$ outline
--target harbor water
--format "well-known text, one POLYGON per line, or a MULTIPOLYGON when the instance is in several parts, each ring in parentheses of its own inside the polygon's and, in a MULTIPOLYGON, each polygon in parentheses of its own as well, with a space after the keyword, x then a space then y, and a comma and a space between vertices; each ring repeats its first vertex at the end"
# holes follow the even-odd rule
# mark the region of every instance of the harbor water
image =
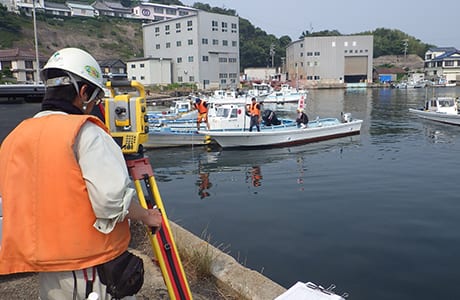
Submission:
MULTIPOLYGON (((460 273, 460 203, 457 165, 460 146, 460 127, 425 121, 409 114, 408 109, 422 106, 424 99, 433 93, 439 96, 460 96, 460 88, 439 88, 434 91, 422 89, 407 90, 391 89, 313 90, 309 92, 306 109, 309 118, 339 116, 341 112, 351 112, 353 117, 365 120, 360 135, 294 147, 257 150, 222 150, 217 147, 196 147, 150 150, 146 153, 151 161, 160 192, 169 218, 188 230, 206 239, 234 257, 242 264, 261 273, 287 288, 299 281, 311 281, 325 287, 335 283, 337 293, 347 292, 353 300, 459 299, 460 295, 458 280, 460 273)), ((39 104, 0 104, 0 140, 23 118, 33 114, 39 104)), ((295 104, 269 106, 281 116, 295 117, 295 104)))

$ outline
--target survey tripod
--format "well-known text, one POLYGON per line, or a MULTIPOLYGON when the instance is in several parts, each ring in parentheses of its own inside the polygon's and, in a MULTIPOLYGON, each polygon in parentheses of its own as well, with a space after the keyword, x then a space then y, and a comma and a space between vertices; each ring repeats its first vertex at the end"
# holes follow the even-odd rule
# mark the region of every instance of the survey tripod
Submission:
POLYGON ((156 228, 146 228, 156 258, 157 258, 170 299, 179 299, 184 300, 193 299, 169 224, 169 223, 154 176, 153 169, 148 158, 144 156, 143 145, 148 139, 148 129, 147 108, 144 88, 138 81, 110 81, 105 84, 112 95, 105 100, 105 122, 113 137, 122 150, 141 205, 145 208, 156 208, 160 210, 162 217, 162 226, 156 233, 156 228), (131 93, 134 88, 137 92, 135 97, 131 93))

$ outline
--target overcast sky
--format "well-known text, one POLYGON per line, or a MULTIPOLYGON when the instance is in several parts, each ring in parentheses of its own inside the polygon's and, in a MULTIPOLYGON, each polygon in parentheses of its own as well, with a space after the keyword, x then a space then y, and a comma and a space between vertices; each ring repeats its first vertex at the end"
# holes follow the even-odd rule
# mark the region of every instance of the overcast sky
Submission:
POLYGON ((236 10, 237 14, 241 17, 247 19, 255 26, 260 28, 269 34, 273 34, 278 38, 284 35, 290 36, 292 40, 297 40, 303 31, 308 31, 337 30, 342 34, 353 34, 378 28, 397 29, 426 43, 442 47, 455 47, 460 50, 460 28, 459 24, 460 0, 446 0, 439 2, 423 0, 388 0, 384 1, 362 0, 326 0, 322 1, 296 0, 218 0, 188 1, 181 0, 184 4, 190 6, 197 2, 206 3, 213 7, 218 7, 236 10))

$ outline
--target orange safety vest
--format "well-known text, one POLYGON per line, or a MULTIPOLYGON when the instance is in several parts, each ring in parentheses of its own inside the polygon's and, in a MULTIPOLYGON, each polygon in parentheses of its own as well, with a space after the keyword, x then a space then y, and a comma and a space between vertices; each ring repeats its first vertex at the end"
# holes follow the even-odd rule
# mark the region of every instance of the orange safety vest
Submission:
POLYGON ((199 112, 200 114, 204 114, 208 112, 208 108, 205 106, 205 102, 202 100, 201 99, 199 103, 195 103, 195 107, 199 112))
POLYGON ((260 111, 259 107, 257 103, 251 103, 249 111, 250 111, 251 116, 260 116, 260 111))
POLYGON ((127 220, 117 224, 110 234, 103 234, 93 227, 96 217, 93 211, 85 183, 73 149, 76 137, 85 121, 90 121, 107 130, 103 123, 93 116, 70 115, 53 114, 23 121, 4 141, 0 150, 0 191, 3 201, 3 234, 0 252, 0 274, 8 274, 21 272, 64 271, 83 269, 103 263, 118 256, 127 249, 130 238, 129 224, 127 220))

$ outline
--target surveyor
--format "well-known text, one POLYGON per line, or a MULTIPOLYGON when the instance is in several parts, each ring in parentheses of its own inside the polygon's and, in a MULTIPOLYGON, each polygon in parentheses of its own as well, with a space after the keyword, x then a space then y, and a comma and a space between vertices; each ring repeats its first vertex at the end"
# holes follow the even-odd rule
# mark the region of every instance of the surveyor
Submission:
MULTIPOLYGON (((101 70, 97 62, 89 53, 77 48, 66 48, 53 53, 40 74, 47 88, 40 112, 19 124, 5 139, 0 149, 0 193, 3 203, 3 236, 0 251, 0 274, 9 274, 23 272, 39 272, 40 299, 86 299, 91 292, 97 293, 100 299, 110 299, 96 269, 125 255, 130 240, 129 219, 142 221, 145 225, 158 228, 161 224, 162 218, 159 210, 142 208, 136 198, 136 192, 131 183, 122 151, 109 134, 106 127, 98 118, 88 115, 97 100, 103 96, 103 86, 101 70)), ((121 273, 118 269, 116 276, 121 278, 121 273)))

